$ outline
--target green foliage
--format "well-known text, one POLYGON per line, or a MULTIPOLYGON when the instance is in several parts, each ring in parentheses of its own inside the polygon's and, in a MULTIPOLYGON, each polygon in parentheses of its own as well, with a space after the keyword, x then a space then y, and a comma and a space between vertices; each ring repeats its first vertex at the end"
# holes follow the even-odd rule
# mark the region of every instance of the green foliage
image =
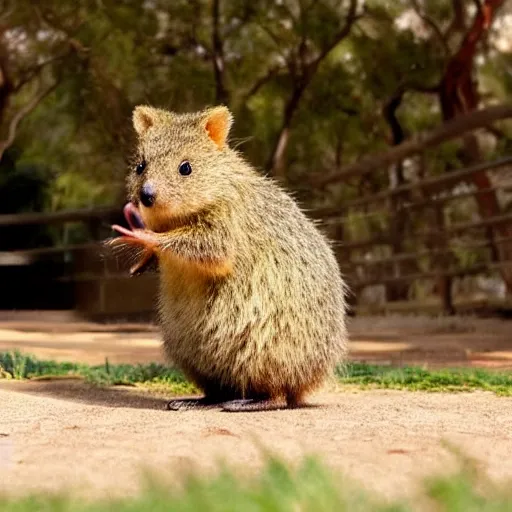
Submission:
POLYGON ((492 372, 481 369, 447 369, 433 370, 416 367, 408 367, 398 368, 358 363, 351 363, 345 367, 338 369, 337 374, 342 384, 354 384, 359 386, 392 389, 404 389, 414 391, 446 391, 455 392, 477 390, 491 391, 504 396, 512 396, 512 372, 492 372))
MULTIPOLYGON (((146 103, 183 112, 224 101, 236 116, 231 140, 255 166, 266 172, 279 139, 284 146, 279 177, 298 192, 305 207, 342 206, 346 201, 390 190, 398 170, 387 167, 334 185, 328 190, 314 188, 315 177, 343 169, 345 165, 393 145, 394 119, 405 139, 435 127, 443 120, 439 85, 475 14, 473 0, 454 3, 448 0, 418 1, 358 0, 355 19, 349 25, 350 1, 246 0, 219 1, 218 18, 210 0, 96 1, 51 0, 39 4, 30 0, 18 0, 0 15, 6 28, 0 35, 0 64, 8 84, 0 87, 0 141, 5 139, 10 121, 43 87, 56 86, 19 125, 16 135, 16 154, 11 163, 16 172, 8 178, 4 160, 0 174, 0 210, 12 193, 14 182, 40 187, 36 200, 27 200, 17 211, 57 210, 120 203, 125 195, 124 179, 134 140, 130 114, 135 104, 146 103), (22 169, 34 170, 30 183, 22 169), (388 114, 394 100, 396 108, 388 114)), ((387 218, 357 216, 366 209, 358 207, 350 213, 346 229, 334 229, 330 235, 340 241, 391 235, 393 252, 431 249, 438 243, 414 237, 415 232, 444 228, 433 224, 429 209, 419 209, 399 226, 393 218, 396 208, 387 201, 373 204, 385 212, 387 218)), ((511 10, 503 6, 476 54, 472 69, 483 106, 508 99, 512 91, 510 52, 499 42, 497 29, 511 10)), ((460 140, 448 142, 404 163, 402 183, 409 185, 421 178, 440 175, 466 165, 469 157, 460 140)), ((470 222, 486 210, 471 197, 463 202, 448 202, 444 207, 447 224, 470 222)), ((510 121, 499 123, 499 130, 481 148, 482 156, 491 159, 511 152, 512 131, 510 121)), ((56 232, 18 236, 28 245, 86 239, 88 235, 71 227, 67 233, 56 232)), ((434 256, 416 265, 409 262, 394 266, 401 275, 438 267, 434 256)), ((467 266, 490 260, 489 254, 470 250, 454 259, 467 266)), ((424 200, 431 193, 420 188, 403 196, 403 202, 424 200)), ((350 256, 376 258, 380 249, 366 247, 350 256)), ((507 210, 510 199, 503 194, 498 199, 500 214, 507 210)), ((361 267, 361 280, 376 276, 361 267)), ((451 185, 439 195, 454 192, 451 185)))
MULTIPOLYGON (((50 193, 49 181, 52 176, 51 171, 47 166, 24 163, 19 159, 21 149, 16 146, 9 149, 0 163, 0 214, 20 213, 41 210, 46 206, 50 193)), ((49 245, 53 242, 49 227, 29 226, 0 226, 0 250, 12 250, 36 247, 42 245, 49 245)))
MULTIPOLYGON (((308 511, 345 511, 406 512, 419 509, 417 501, 390 502, 382 497, 371 495, 354 484, 336 476, 314 457, 304 458, 296 467, 291 467, 276 457, 267 457, 266 463, 259 475, 244 479, 232 470, 225 468, 212 478, 199 477, 191 472, 178 478, 184 483, 179 491, 176 486, 155 475, 149 477, 143 491, 136 497, 122 500, 80 501, 68 495, 45 495, 39 494, 18 498, 0 498, 0 510, 7 512, 31 512, 36 509, 51 512, 99 512, 115 510, 122 512, 149 511, 153 512, 166 511, 264 511, 275 512, 295 510, 308 511)), ((459 473, 427 480, 424 484, 421 501, 430 503, 429 509, 450 512, 464 512, 485 510, 496 512, 509 511, 512 507, 512 497, 510 487, 493 485, 468 461, 462 460, 463 466, 459 473)))
MULTIPOLYGON (((106 361, 104 365, 91 366, 84 364, 39 360, 29 355, 16 351, 14 352, 0 352, 0 377, 19 379, 64 377, 81 377, 92 383, 99 385, 141 385, 159 388, 170 393, 180 394, 198 392, 177 369, 154 363, 133 365, 124 364, 113 365, 106 361)), ((512 372, 497 372, 480 369, 452 369, 430 370, 417 367, 404 367, 400 368, 362 363, 350 362, 337 368, 336 375, 340 385, 394 389, 402 389, 414 391, 463 391, 480 390, 491 391, 504 396, 512 396, 512 372)))
MULTIPOLYGON (((324 0, 318 2, 221 0, 218 23, 222 46, 223 80, 229 106, 234 110, 237 121, 233 136, 248 139, 243 150, 256 165, 264 166, 282 125, 285 106, 298 83, 307 77, 305 90, 296 110, 287 153, 288 179, 297 183, 308 174, 325 171, 387 145, 389 127, 382 115, 383 104, 400 89, 406 92, 397 116, 408 133, 434 126, 440 120, 438 98, 423 91, 439 83, 448 57, 457 47, 461 36, 456 31, 442 44, 433 27, 447 32, 453 16, 451 3, 445 0, 419 4, 426 23, 418 23, 408 2, 369 1, 346 37, 336 44, 338 35, 347 22, 348 2, 324 0), (325 53, 310 77, 306 67, 325 53)), ((39 166, 50 162, 56 179, 50 178, 52 198, 44 207, 50 209, 100 204, 117 199, 122 192, 126 153, 131 145, 130 113, 135 104, 144 102, 181 111, 196 109, 218 101, 215 88, 212 4, 206 0, 135 2, 52 0, 39 7, 28 0, 20 0, 7 12, 6 25, 22 38, 13 47, 8 70, 14 84, 27 80, 5 108, 5 121, 32 96, 39 82, 47 84, 57 80, 58 86, 23 122, 18 132, 23 161, 39 166), (39 69, 40 61, 49 62, 39 69)), ((479 60, 477 78, 489 93, 504 99, 510 89, 509 56, 495 46, 479 60)), ((462 3, 468 18, 473 6, 469 0, 462 3)))
POLYGON ((23 379, 43 378, 50 379, 56 377, 80 377, 93 384, 100 385, 127 385, 144 384, 148 386, 157 385, 165 388, 169 392, 179 394, 193 393, 197 390, 191 385, 178 370, 154 363, 146 365, 112 365, 106 360, 105 364, 91 366, 85 364, 39 360, 31 356, 17 351, 0 353, 0 379, 2 375, 6 378, 23 379))

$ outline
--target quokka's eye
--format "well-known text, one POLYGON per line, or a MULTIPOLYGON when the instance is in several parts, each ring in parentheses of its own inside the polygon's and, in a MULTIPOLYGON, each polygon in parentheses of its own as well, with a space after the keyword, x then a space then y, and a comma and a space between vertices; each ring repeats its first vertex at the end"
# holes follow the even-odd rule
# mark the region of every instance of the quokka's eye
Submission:
POLYGON ((141 175, 143 172, 146 166, 146 162, 147 161, 143 160, 137 164, 135 170, 137 175, 141 175))
POLYGON ((188 161, 184 161, 180 164, 179 169, 179 173, 183 176, 187 176, 191 174, 192 172, 192 168, 189 162, 188 161))

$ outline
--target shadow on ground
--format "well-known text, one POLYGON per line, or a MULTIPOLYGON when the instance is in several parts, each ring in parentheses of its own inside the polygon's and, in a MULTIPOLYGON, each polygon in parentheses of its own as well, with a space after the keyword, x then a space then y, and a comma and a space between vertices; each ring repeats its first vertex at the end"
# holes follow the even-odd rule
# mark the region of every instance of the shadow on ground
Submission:
POLYGON ((16 392, 53 398, 67 401, 107 407, 162 410, 166 410, 166 406, 170 399, 177 398, 172 396, 168 398, 157 396, 131 388, 120 386, 104 388, 92 385, 77 379, 36 380, 20 382, 6 381, 0 383, 0 389, 16 392))
MULTIPOLYGON (((132 387, 122 386, 100 387, 88 384, 80 379, 72 379, 66 378, 52 379, 46 380, 37 380, 18 382, 9 381, 0 383, 0 390, 4 390, 57 399, 75 403, 81 403, 106 407, 163 410, 167 411, 167 405, 169 401, 190 397, 169 395, 169 397, 154 396, 147 391, 142 391, 132 387)), ((323 404, 307 402, 291 409, 307 409, 322 408, 323 404)), ((279 404, 274 408, 267 410, 284 409, 283 405, 279 404)), ((261 411, 256 409, 241 412, 257 413, 261 411)), ((211 409, 222 409, 215 406, 211 409)), ((174 413, 169 410, 169 414, 174 413)))

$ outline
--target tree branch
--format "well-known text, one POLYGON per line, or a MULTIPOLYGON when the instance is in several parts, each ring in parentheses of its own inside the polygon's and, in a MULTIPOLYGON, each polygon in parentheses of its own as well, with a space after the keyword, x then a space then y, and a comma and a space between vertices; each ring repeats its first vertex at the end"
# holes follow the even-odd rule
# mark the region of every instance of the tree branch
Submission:
POLYGON ((244 10, 243 14, 239 19, 239 23, 230 26, 225 28, 224 33, 225 38, 227 39, 231 37, 245 25, 251 21, 256 15, 257 9, 253 7, 251 8, 250 4, 244 4, 244 10))
POLYGON ((6 20, 13 13, 14 9, 14 7, 10 1, 6 1, 1 3, 0 12, 0 19, 2 20, 6 20))
POLYGON ((357 0, 350 0, 350 4, 345 23, 338 33, 334 36, 332 40, 320 53, 317 57, 310 65, 311 70, 314 72, 319 65, 338 44, 349 35, 353 25, 362 16, 357 14, 357 0))
POLYGON ((311 176, 311 184, 317 187, 323 187, 385 168, 389 165, 442 143, 462 136, 468 132, 485 127, 496 121, 512 117, 512 103, 506 103, 471 112, 471 113, 459 116, 429 132, 420 133, 412 137, 401 144, 390 149, 361 159, 357 162, 345 166, 337 172, 322 176, 311 176))
POLYGON ((284 178, 284 162, 286 150, 288 143, 292 121, 302 99, 304 93, 321 63, 340 42, 349 35, 352 27, 359 17, 357 14, 357 0, 350 0, 350 4, 345 23, 339 32, 333 37, 332 41, 321 50, 315 59, 310 62, 305 68, 301 68, 301 73, 295 77, 294 84, 290 95, 285 104, 281 126, 277 136, 266 166, 274 175, 284 178))
POLYGON ((444 38, 447 42, 453 33, 458 32, 465 30, 466 26, 466 20, 464 2, 463 0, 452 0, 452 6, 454 14, 452 21, 448 27, 444 35, 444 38))
POLYGON ((496 10, 503 4, 505 0, 486 0, 481 9, 477 11, 471 26, 465 35, 457 51, 451 58, 447 65, 441 84, 440 93, 440 100, 444 118, 449 119, 462 112, 476 108, 479 101, 478 92, 474 85, 472 73, 475 57, 479 43, 489 28, 496 10))
POLYGON ((406 90, 417 92, 425 94, 438 94, 440 89, 440 85, 438 84, 431 86, 416 84, 411 84, 406 87, 406 90))
POLYGON ((8 64, 8 51, 3 41, 1 41, 0 44, 0 123, 2 123, 5 111, 9 102, 11 94, 13 93, 14 87, 13 81, 10 75, 10 70, 8 64))
POLYGON ((14 142, 19 124, 23 119, 37 107, 42 100, 57 88, 59 82, 55 81, 50 87, 43 88, 14 115, 9 124, 7 137, 4 141, 0 141, 0 161, 1 161, 5 152, 14 142))
POLYGON ((255 81, 251 88, 247 92, 244 97, 243 103, 245 103, 253 96, 258 92, 260 88, 264 86, 264 85, 275 77, 283 68, 279 66, 276 66, 269 69, 266 74, 265 74, 255 81))
POLYGON ((402 143, 405 138, 405 132, 398 119, 397 115, 397 111, 402 102, 405 91, 405 88, 399 88, 385 103, 382 109, 383 116, 391 131, 392 145, 396 146, 402 143))
POLYGON ((56 55, 26 70, 24 75, 16 84, 13 89, 13 92, 19 92, 21 88, 37 76, 46 66, 64 58, 69 55, 70 51, 65 52, 64 54, 56 55))
MULTIPOLYGON (((77 16, 78 21, 75 27, 71 28, 66 27, 57 17, 54 12, 47 8, 45 9, 40 6, 36 4, 32 6, 36 14, 41 21, 51 28, 60 32, 64 34, 68 40, 73 39, 79 30, 84 24, 85 20, 81 19, 77 16)), ((76 12, 79 13, 78 9, 76 12)))
POLYGON ((228 93, 226 89, 224 81, 225 75, 225 63, 223 43, 220 33, 220 0, 213 0, 211 13, 212 19, 212 61, 214 72, 216 91, 216 99, 217 103, 228 104, 228 93))
POLYGON ((414 11, 426 25, 428 25, 437 37, 438 41, 440 42, 444 52, 445 56, 449 55, 449 47, 446 40, 445 36, 440 28, 434 20, 427 14, 423 11, 417 0, 410 0, 414 11))
MULTIPOLYGON (((257 24, 269 37, 275 45, 279 50, 281 49, 282 43, 277 35, 267 26, 263 23, 261 22, 257 22, 257 24)), ((282 52, 281 55, 283 55, 282 52)))
POLYGON ((76 37, 76 35, 80 29, 85 24, 85 20, 77 18, 76 26, 69 28, 58 19, 54 12, 47 9, 44 11, 40 9, 40 6, 34 5, 33 8, 35 12, 42 24, 46 24, 50 28, 59 32, 64 36, 64 43, 68 44, 71 50, 82 56, 87 55, 91 49, 83 45, 76 37))

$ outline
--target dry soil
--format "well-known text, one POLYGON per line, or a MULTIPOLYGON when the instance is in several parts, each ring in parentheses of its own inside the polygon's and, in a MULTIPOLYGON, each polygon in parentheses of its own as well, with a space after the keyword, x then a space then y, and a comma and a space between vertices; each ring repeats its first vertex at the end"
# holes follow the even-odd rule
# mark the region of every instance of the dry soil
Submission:
MULTIPOLYGON (((305 454, 318 454, 334 469, 369 488, 391 498, 416 493, 423 477, 434 472, 454 470, 457 463, 442 441, 449 441, 473 457, 490 476, 499 480, 512 480, 512 400, 488 393, 448 394, 388 391, 327 390, 310 397, 311 407, 297 410, 234 414, 211 410, 203 411, 170 412, 165 410, 166 398, 126 388, 98 389, 74 380, 20 382, 0 381, 0 492, 21 493, 36 489, 51 490, 71 488, 85 497, 123 495, 138 492, 141 470, 148 468, 168 472, 174 482, 190 466, 204 472, 214 471, 219 460, 225 460, 242 471, 251 472, 260 468, 263 448, 281 455, 293 463, 305 454)), ((509 324, 495 323, 469 326, 468 321, 455 324, 386 323, 352 324, 352 358, 393 362, 426 362, 431 365, 451 364, 510 366, 512 362, 509 324)), ((157 330, 142 326, 102 326, 53 320, 9 318, 0 323, 0 350, 18 348, 42 357, 101 363, 107 356, 112 362, 161 360, 157 330)))

